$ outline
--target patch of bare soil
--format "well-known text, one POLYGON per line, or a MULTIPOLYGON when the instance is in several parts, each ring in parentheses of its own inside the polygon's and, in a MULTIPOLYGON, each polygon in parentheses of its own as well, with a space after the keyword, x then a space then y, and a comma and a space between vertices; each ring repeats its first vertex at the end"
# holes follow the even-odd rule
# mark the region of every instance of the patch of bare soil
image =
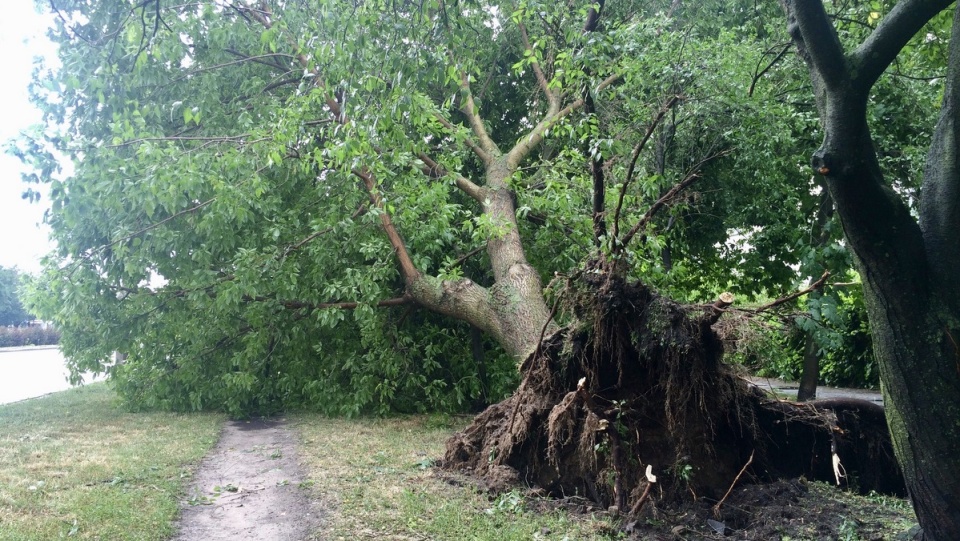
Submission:
POLYGON ((230 421, 224 428, 219 442, 211 454, 202 462, 184 502, 176 541, 239 541, 250 540, 295 541, 319 539, 317 533, 326 513, 309 495, 297 457, 296 436, 282 420, 230 421))
MULTIPOLYGON (((630 540, 687 541, 734 539, 741 541, 794 540, 825 540, 854 539, 864 541, 905 541, 913 538, 916 522, 905 499, 879 497, 867 498, 845 492, 822 483, 809 483, 802 478, 759 484, 749 484, 735 489, 719 509, 715 509, 716 501, 706 499, 677 506, 658 505, 646 507, 641 515, 623 520, 621 535, 630 540)), ((535 498, 532 507, 536 512, 547 512, 560 508, 575 513, 606 513, 586 498, 535 498)))

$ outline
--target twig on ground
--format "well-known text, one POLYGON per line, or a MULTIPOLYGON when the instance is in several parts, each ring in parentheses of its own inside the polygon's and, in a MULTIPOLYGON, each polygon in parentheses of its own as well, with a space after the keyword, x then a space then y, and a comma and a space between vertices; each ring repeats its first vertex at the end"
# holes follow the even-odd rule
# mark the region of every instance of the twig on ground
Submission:
POLYGON ((719 502, 713 506, 713 511, 714 515, 719 518, 719 513, 721 507, 732 491, 743 474, 752 462, 754 458, 754 451, 752 451, 750 456, 735 478, 726 492, 719 502))

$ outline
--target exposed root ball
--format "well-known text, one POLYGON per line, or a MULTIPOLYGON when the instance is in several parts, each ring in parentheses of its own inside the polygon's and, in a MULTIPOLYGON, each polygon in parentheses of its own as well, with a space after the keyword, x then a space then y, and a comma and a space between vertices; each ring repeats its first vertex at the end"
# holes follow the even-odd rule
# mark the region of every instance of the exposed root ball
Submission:
POLYGON ((771 479, 781 474, 833 479, 831 445, 836 449, 848 473, 856 475, 862 489, 881 488, 890 491, 902 490, 902 482, 896 474, 892 489, 887 481, 894 466, 882 416, 862 405, 847 403, 835 414, 829 405, 799 406, 771 399, 747 384, 721 361, 722 345, 711 328, 711 314, 688 314, 683 308, 643 286, 600 274, 583 274, 576 290, 568 293, 578 322, 548 337, 522 367, 524 379, 513 396, 481 413, 468 428, 448 441, 444 464, 449 468, 470 469, 492 489, 501 489, 518 480, 538 486, 558 496, 582 495, 603 505, 637 513, 647 499, 722 498, 752 454, 756 456, 739 482, 771 479), (865 475, 851 471, 858 466, 875 466, 881 475, 865 475))

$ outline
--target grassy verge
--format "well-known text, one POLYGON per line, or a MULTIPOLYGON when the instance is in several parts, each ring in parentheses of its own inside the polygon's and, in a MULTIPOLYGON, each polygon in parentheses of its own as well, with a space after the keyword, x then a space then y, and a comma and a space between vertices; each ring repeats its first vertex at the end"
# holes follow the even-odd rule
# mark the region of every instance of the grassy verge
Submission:
POLYGON ((531 502, 518 492, 504 494, 494 500, 476 490, 470 481, 430 469, 433 458, 442 456, 444 442, 460 424, 429 417, 353 421, 321 418, 312 416, 299 416, 294 423, 303 437, 301 456, 315 491, 332 510, 326 535, 333 541, 432 539, 437 540, 584 540, 619 539, 619 532, 611 520, 601 516, 571 515, 562 510, 530 511, 531 502))
MULTIPOLYGON (((517 491, 492 498, 476 489, 473 481, 430 468, 431 460, 442 455, 445 440, 468 420, 450 423, 441 418, 419 417, 377 420, 341 420, 301 414, 293 423, 303 439, 301 456, 315 492, 331 511, 323 538, 335 541, 386 540, 462 540, 485 541, 535 540, 690 539, 716 539, 705 521, 705 512, 649 517, 634 525, 634 538, 624 534, 619 523, 604 513, 592 514, 569 512, 554 502, 517 491)), ((809 483, 805 494, 796 497, 774 496, 765 504, 773 507, 748 510, 752 517, 736 528, 741 539, 773 539, 777 541, 809 541, 823 539, 862 541, 892 538, 916 523, 907 500, 882 496, 858 496, 821 483, 809 483)))
POLYGON ((178 499, 192 469, 215 442, 223 420, 223 416, 206 414, 127 413, 114 406, 112 393, 102 384, 93 384, 85 387, 15 404, 0 406, 0 538, 6 541, 62 539, 157 540, 167 539, 173 532, 173 523, 178 511, 178 499))
MULTIPOLYGON (((206 414, 125 413, 114 406, 112 394, 100 384, 0 408, 0 541, 41 541, 66 538, 114 540, 161 540, 170 538, 183 486, 194 467, 215 441, 224 417, 206 414)), ((332 541, 389 540, 605 540, 625 538, 615 520, 603 515, 569 513, 554 503, 516 491, 493 499, 477 490, 471 480, 431 469, 432 460, 442 455, 445 440, 468 420, 438 417, 344 420, 304 414, 290 418, 302 441, 300 452, 312 491, 329 510, 321 537, 332 541)), ((795 498, 771 497, 777 507, 762 510, 737 532, 745 539, 808 540, 828 538, 856 541, 890 538, 916 524, 906 500, 879 496, 861 497, 837 491, 826 485, 811 483, 806 494, 795 498)), ((707 530, 701 516, 661 516, 637 526, 641 538, 716 538, 697 534, 707 530)))

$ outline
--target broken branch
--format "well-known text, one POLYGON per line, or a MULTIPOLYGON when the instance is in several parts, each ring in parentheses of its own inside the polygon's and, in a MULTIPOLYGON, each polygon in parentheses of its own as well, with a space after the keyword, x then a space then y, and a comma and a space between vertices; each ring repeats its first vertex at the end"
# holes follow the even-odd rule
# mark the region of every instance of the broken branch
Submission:
POLYGON ((819 279, 808 287, 804 289, 773 301, 754 310, 755 313, 760 313, 774 308, 778 306, 782 305, 821 288, 824 284, 830 275, 830 271, 827 269, 819 279))

